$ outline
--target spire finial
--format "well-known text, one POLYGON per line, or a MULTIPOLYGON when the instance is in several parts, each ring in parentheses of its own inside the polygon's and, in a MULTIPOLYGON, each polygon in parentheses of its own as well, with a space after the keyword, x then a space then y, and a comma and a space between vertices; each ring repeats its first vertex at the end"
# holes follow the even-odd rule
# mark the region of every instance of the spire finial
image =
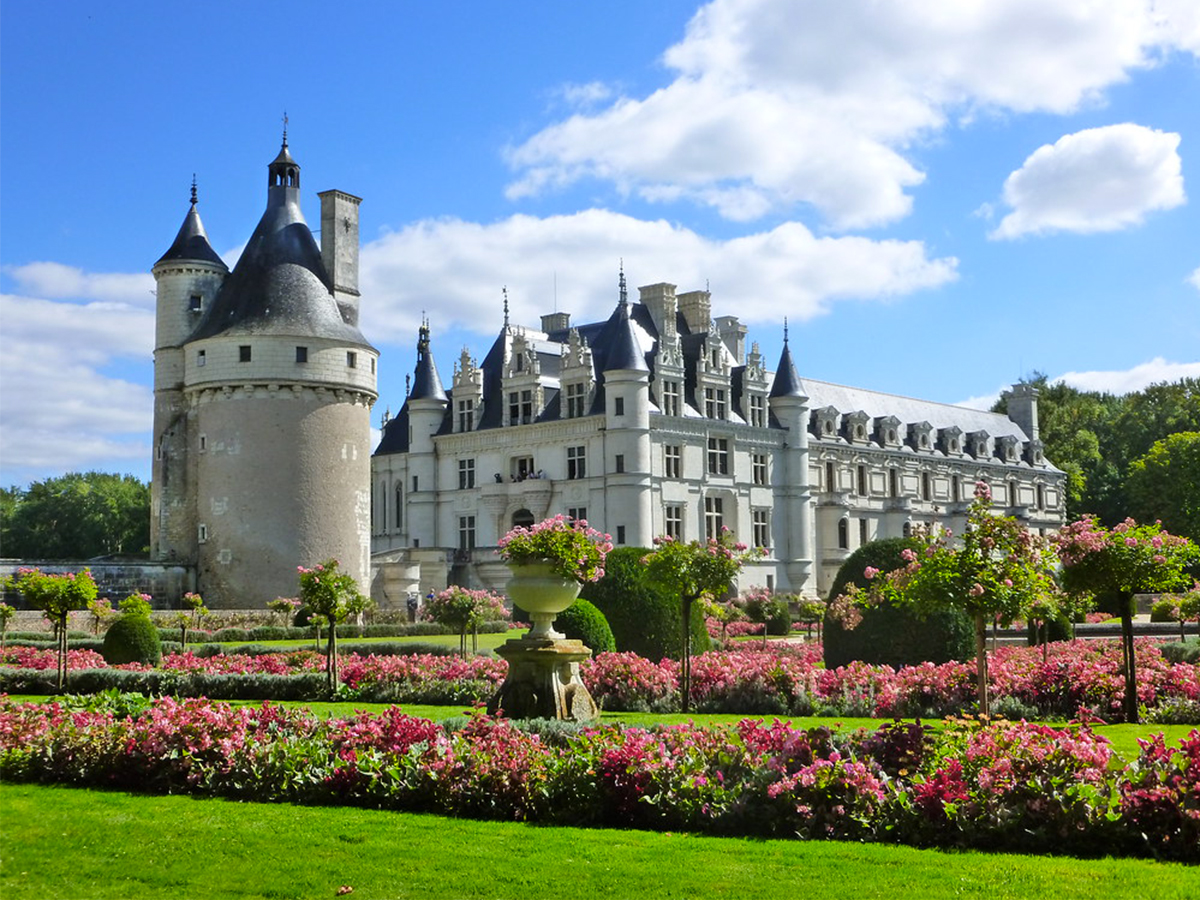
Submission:
POLYGON ((283 116, 283 128, 282 143, 283 147, 288 147, 287 133, 288 121, 288 116, 285 109, 283 116))
POLYGON ((783 340, 785 348, 788 344, 788 325, 787 318, 785 315, 783 322, 783 340))
POLYGON ((405 379, 406 383, 406 387, 405 394, 407 398, 411 393, 411 374, 406 374, 405 379))
POLYGON ((620 259, 619 280, 619 302, 623 305, 627 305, 627 288, 625 274, 623 268, 623 258, 620 259))
POLYGON ((193 173, 191 188, 191 196, 190 201, 193 208, 197 203, 197 185, 196 174, 193 173))
POLYGON ((509 327, 509 302, 507 288, 505 285, 502 290, 503 294, 503 302, 504 324, 505 328, 509 327))

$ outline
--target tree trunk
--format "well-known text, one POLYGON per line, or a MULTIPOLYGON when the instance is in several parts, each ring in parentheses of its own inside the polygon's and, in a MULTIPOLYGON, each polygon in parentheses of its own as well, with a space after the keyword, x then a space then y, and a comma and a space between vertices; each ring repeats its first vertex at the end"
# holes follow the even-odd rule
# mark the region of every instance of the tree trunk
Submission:
POLYGON ((331 698, 335 695, 338 682, 338 662, 336 628, 336 623, 331 619, 329 625, 329 634, 327 648, 327 664, 328 690, 331 698))
POLYGON ((989 688, 987 649, 986 623, 982 613, 975 613, 976 658, 977 662, 977 693, 979 714, 986 717, 990 715, 989 688))
POLYGON ((681 680, 682 712, 686 714, 690 711, 690 654, 691 650, 690 615, 691 601, 684 597, 681 604, 682 614, 682 637, 683 657, 681 667, 681 680))
POLYGON ((67 642, 67 631, 65 624, 58 629, 58 651, 57 670, 56 674, 57 678, 57 693, 63 693, 65 682, 66 667, 68 643, 67 642))
POLYGON ((1132 620, 1132 607, 1133 597, 1132 593, 1122 593, 1120 597, 1121 601, 1121 613, 1123 656, 1125 680, 1124 714, 1126 722, 1135 723, 1139 722, 1136 674, 1136 664, 1134 650, 1132 620))

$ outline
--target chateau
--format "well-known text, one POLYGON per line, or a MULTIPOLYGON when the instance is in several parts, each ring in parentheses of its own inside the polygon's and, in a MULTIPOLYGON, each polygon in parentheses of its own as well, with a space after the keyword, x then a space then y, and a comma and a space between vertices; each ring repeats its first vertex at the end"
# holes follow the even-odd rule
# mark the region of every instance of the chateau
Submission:
POLYGON ((622 271, 616 308, 606 321, 572 326, 568 313, 545 314, 538 328, 510 325, 505 302, 504 323, 481 364, 463 349, 446 391, 434 361, 428 322, 419 329, 416 363, 405 402, 395 417, 385 418, 382 439, 372 458, 373 595, 385 605, 451 582, 502 588, 506 574, 492 550, 507 529, 562 512, 611 534, 616 544, 649 547, 657 534, 699 540, 729 527, 744 543, 767 548, 767 557, 743 571, 739 584, 824 596, 844 558, 865 542, 908 534, 914 526, 938 524, 960 531, 978 480, 990 483, 997 511, 1017 516, 1032 529, 1052 530, 1062 523, 1064 474, 1046 460, 1038 437, 1037 390, 1018 383, 1007 396, 1008 416, 852 388, 798 376, 785 327, 783 352, 772 372, 735 315, 713 317, 709 291, 677 292, 673 284, 640 287, 638 302, 629 302, 622 271))
POLYGON ((370 409, 376 398, 377 354, 358 329, 358 197, 338 191, 321 192, 321 241, 319 246, 301 214, 300 167, 290 155, 285 132, 281 151, 269 165, 266 210, 232 272, 211 248, 198 212, 195 185, 190 206, 175 241, 152 269, 156 282, 151 558, 192 568, 197 589, 210 607, 260 607, 274 597, 296 595, 298 564, 310 565, 333 556, 364 586, 370 581, 370 409))

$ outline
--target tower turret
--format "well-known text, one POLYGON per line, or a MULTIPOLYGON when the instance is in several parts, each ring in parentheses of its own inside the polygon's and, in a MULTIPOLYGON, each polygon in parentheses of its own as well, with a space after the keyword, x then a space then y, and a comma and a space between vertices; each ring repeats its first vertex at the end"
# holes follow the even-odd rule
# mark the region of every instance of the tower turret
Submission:
POLYGON ((651 490, 651 448, 649 428, 649 388, 650 374, 644 351, 629 315, 624 273, 620 274, 620 301, 597 343, 607 351, 601 363, 604 381, 606 428, 606 505, 605 528, 619 540, 624 534, 624 543, 636 546, 649 546, 652 539, 651 490))
POLYGON ((436 530, 437 466, 434 439, 442 424, 448 402, 431 352, 429 322, 423 322, 419 330, 417 346, 417 360, 413 375, 412 388, 406 402, 410 434, 409 440, 408 531, 410 539, 422 546, 435 546, 438 542, 436 530))
POLYGON ((787 438, 780 456, 784 469, 777 501, 774 528, 775 556, 784 562, 790 589, 812 595, 817 587, 811 581, 813 553, 813 516, 809 464, 809 415, 808 398, 791 356, 785 320, 783 349, 768 399, 772 415, 787 431, 787 438))
POLYGON ((184 388, 185 354, 183 346, 230 271, 211 247, 197 208, 197 186, 193 177, 189 209, 173 243, 151 269, 156 283, 156 320, 154 362, 154 387, 155 395, 151 489, 151 558, 190 560, 196 553, 196 527, 194 509, 188 500, 194 487, 194 474, 189 456, 190 440, 184 388))

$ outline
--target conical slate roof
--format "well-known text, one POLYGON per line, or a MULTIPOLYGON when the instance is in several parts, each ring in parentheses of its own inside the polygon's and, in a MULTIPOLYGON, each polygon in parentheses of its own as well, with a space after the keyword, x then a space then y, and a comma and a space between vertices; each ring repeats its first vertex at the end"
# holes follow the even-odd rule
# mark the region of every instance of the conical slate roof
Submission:
POLYGON ((193 197, 191 206, 173 243, 170 247, 156 263, 178 260, 201 261, 213 263, 225 267, 225 263, 212 248, 196 207, 196 202, 193 197))
POLYGON ((597 352, 602 352, 603 357, 599 362, 599 370, 603 372, 617 370, 650 371, 645 359, 645 353, 641 347, 629 316, 628 303, 622 299, 606 325, 595 345, 597 352))
POLYGON ((787 341, 786 336, 779 364, 776 370, 769 396, 770 398, 787 397, 807 397, 806 393, 791 356, 787 341))
MULTIPOLYGON (((267 208, 238 261, 189 340, 195 340, 226 333, 271 334, 323 337, 343 342, 370 346, 357 327, 344 321, 331 290, 319 248, 301 213, 298 187, 276 181, 269 186, 267 208)), ((285 145, 270 168, 273 175, 285 164, 295 166, 285 145)))
POLYGON ((412 390, 408 400, 429 399, 445 402, 447 398, 438 374, 434 360, 430 351, 429 326, 425 324, 420 327, 417 349, 417 359, 412 390))

